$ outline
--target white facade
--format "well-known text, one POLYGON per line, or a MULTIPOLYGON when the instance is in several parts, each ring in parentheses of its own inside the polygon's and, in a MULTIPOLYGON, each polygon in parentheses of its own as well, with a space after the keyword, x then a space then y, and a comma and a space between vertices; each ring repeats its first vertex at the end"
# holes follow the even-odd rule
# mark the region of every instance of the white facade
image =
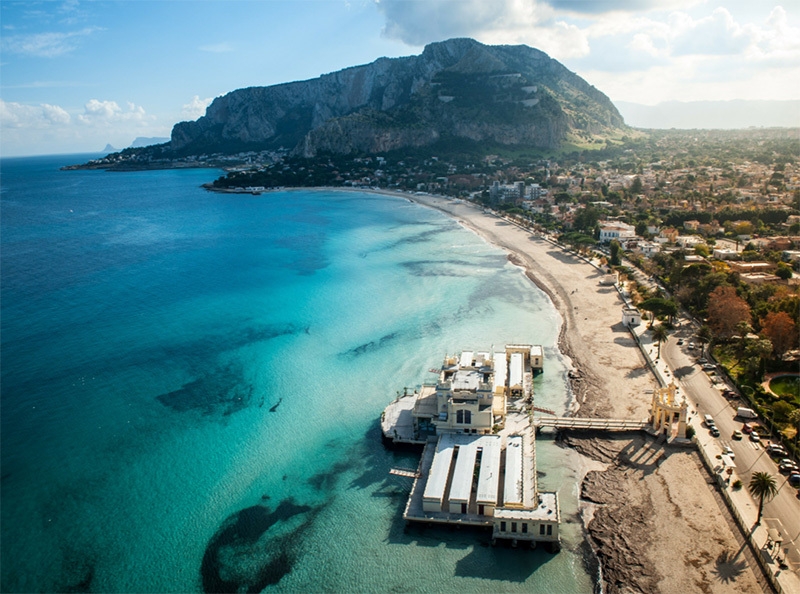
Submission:
POLYGON ((601 224, 600 233, 600 243, 608 243, 615 239, 621 241, 635 238, 636 236, 634 227, 625 223, 620 222, 601 224))

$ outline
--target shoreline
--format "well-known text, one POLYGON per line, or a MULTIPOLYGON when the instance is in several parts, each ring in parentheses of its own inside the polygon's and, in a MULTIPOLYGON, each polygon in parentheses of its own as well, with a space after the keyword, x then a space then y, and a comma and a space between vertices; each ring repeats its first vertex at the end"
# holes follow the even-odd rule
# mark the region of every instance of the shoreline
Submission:
MULTIPOLYGON (((719 504, 697 452, 640 435, 613 436, 581 431, 558 441, 583 456, 579 501, 584 510, 579 514, 587 547, 593 553, 600 582, 596 587, 608 593, 697 591, 726 593, 763 592, 753 568, 738 557, 739 537, 730 527, 728 510, 719 504)), ((399 198, 442 212, 492 245, 506 252, 509 263, 521 267, 527 278, 546 294, 561 318, 557 347, 573 366, 568 380, 572 398, 569 412, 581 411, 581 416, 638 419, 648 418, 652 389, 658 385, 634 339, 621 321, 622 299, 616 288, 600 284, 605 274, 595 266, 527 230, 472 203, 441 196, 368 188, 319 187, 315 188, 283 188, 269 191, 314 191, 357 192, 399 198)))

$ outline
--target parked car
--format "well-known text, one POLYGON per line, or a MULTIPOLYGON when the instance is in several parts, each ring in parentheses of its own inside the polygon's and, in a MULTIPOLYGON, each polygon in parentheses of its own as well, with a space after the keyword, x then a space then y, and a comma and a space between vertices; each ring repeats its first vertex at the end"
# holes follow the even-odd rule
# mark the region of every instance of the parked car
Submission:
POLYGON ((733 451, 730 446, 725 446, 723 449, 723 455, 725 455, 729 456, 732 460, 735 459, 735 455, 733 451))
POLYGON ((704 358, 699 358, 697 361, 697 363, 701 365, 709 363, 708 362, 708 360, 704 358))
POLYGON ((792 486, 796 487, 800 487, 800 473, 794 473, 789 476, 788 481, 792 486))
POLYGON ((734 398, 736 397, 736 393, 729 389, 725 389, 723 392, 723 396, 726 398, 734 398))
POLYGON ((678 345, 682 345, 684 344, 684 340, 682 339, 678 339, 677 343, 678 345))
POLYGON ((755 442, 760 442, 760 437, 757 432, 752 432, 750 435, 750 441, 755 442))
POLYGON ((779 467, 779 471, 783 474, 787 474, 800 473, 800 468, 797 464, 792 461, 782 462, 779 467))
POLYGON ((706 371, 712 371, 716 369, 716 366, 712 364, 708 363, 704 363, 706 364, 702 364, 702 369, 706 371))
POLYGON ((742 427, 742 429, 743 433, 748 434, 752 432, 752 428, 748 423, 744 423, 742 427))
POLYGON ((696 347, 695 346, 693 342, 690 342, 688 346, 689 351, 690 350, 692 350, 696 347))
POLYGON ((788 454, 784 447, 778 444, 769 444, 766 449, 769 455, 773 457, 781 457, 787 458, 788 454))
POLYGON ((720 436, 720 432, 718 428, 716 426, 712 426, 709 431, 710 434, 714 437, 718 437, 720 436))
POLYGON ((741 440, 743 437, 743 435, 741 431, 739 430, 735 430, 732 435, 732 438, 736 440, 741 440))

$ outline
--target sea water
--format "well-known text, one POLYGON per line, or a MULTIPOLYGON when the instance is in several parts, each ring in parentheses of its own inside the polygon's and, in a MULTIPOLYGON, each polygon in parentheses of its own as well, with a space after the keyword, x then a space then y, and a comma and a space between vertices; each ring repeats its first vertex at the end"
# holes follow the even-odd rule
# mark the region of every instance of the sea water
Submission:
POLYGON ((549 301, 503 253, 444 215, 401 198, 353 192, 313 191, 272 192, 257 196, 210 193, 199 187, 221 173, 205 169, 129 172, 59 171, 61 165, 87 160, 88 156, 3 159, 1 195, 2 465, 2 591, 188 592, 199 591, 372 592, 591 592, 594 587, 577 514, 577 456, 544 439, 537 446, 540 488, 559 491, 563 520, 561 553, 492 547, 487 533, 403 525, 402 513, 412 482, 388 473, 392 466, 415 467, 419 454, 388 451, 381 444, 378 420, 383 409, 397 394, 436 377, 428 371, 462 349, 493 349, 515 341, 544 345, 546 371, 534 381, 536 404, 561 411, 568 407, 567 366, 556 347, 560 319, 549 301))

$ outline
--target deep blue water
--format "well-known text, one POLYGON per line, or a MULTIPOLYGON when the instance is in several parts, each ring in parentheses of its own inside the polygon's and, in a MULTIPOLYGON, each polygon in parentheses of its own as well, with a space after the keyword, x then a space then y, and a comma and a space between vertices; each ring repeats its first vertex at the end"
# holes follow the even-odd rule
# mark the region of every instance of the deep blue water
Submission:
POLYGON ((0 164, 0 260, 2 540, 2 591, 186 592, 207 590, 373 592, 592 591, 592 582, 583 565, 583 539, 577 520, 576 456, 546 441, 537 446, 541 488, 561 492, 565 550, 558 554, 486 547, 486 536, 468 531, 404 529, 401 516, 410 482, 387 473, 392 466, 415 466, 415 455, 389 452, 380 445, 377 418, 399 390, 425 382, 446 353, 522 341, 545 345, 547 370, 536 382, 536 404, 562 410, 568 405, 564 363, 555 346, 560 319, 548 301, 499 251, 439 213, 402 200, 352 192, 301 191, 242 196, 207 193, 199 186, 220 174, 210 169, 137 172, 59 171, 61 165, 87 160, 88 156, 5 159, 0 164))

